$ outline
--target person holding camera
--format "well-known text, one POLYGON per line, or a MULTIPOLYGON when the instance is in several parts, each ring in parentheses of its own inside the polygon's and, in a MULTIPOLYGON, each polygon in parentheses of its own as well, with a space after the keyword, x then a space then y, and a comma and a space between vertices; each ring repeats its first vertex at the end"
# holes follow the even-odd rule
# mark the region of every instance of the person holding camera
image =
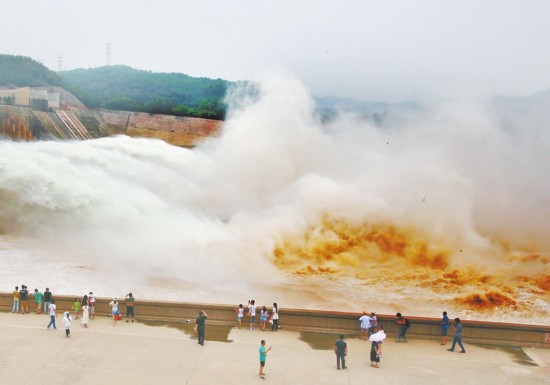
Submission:
POLYGON ((128 293, 125 298, 126 306, 126 314, 127 320, 126 318, 126 322, 127 324, 131 318, 131 322, 134 322, 134 303, 135 299, 132 294, 133 293, 128 293))
POLYGON ((208 317, 208 315, 202 309, 200 312, 199 310, 199 315, 196 320, 196 323, 194 329, 198 334, 198 344, 203 345, 204 345, 205 335, 205 322, 208 317))

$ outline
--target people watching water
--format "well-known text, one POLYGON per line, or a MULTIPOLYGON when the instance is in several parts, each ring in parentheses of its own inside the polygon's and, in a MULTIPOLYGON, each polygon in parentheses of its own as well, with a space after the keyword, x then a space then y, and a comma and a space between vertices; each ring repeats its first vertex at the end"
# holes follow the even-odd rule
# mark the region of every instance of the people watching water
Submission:
POLYGON ((441 322, 441 345, 446 345, 447 341, 447 336, 448 330, 450 326, 449 322, 449 318, 446 311, 445 312, 444 310, 443 315, 441 322))
POLYGON ((268 311, 266 307, 267 306, 262 306, 260 313, 261 329, 263 331, 265 331, 265 329, 268 319, 268 311))
POLYGON ((409 325, 408 320, 404 317, 403 317, 401 313, 398 312, 396 315, 397 319, 396 318, 397 332, 397 338, 396 342, 408 342, 406 337, 406 333, 408 329, 409 325))
POLYGON ((272 331, 278 331, 279 327, 279 308, 277 304, 278 303, 273 303, 272 313, 271 317, 272 321, 272 331))
POLYGON ((38 315, 41 311, 43 298, 43 294, 36 288, 34 290, 34 296, 36 305, 35 309, 35 313, 38 315))
POLYGON ((198 338, 198 344, 203 345, 204 347, 205 335, 205 323, 208 316, 202 309, 199 313, 198 317, 196 318, 195 331, 197 332, 198 338))
POLYGON ((244 316, 244 308, 243 304, 239 304, 235 309, 235 311, 237 314, 238 328, 240 329, 242 326, 242 320, 244 316))
POLYGON ((370 334, 372 334, 376 332, 377 331, 378 323, 377 317, 375 312, 371 312, 370 316, 371 320, 371 327, 370 334))
POLYGON ((96 299, 93 293, 94 292, 89 292, 88 297, 88 302, 90 317, 93 320, 95 317, 95 307, 96 299))
POLYGON ((108 304, 111 306, 111 310, 112 324, 113 326, 117 325, 118 318, 120 314, 118 307, 118 301, 116 298, 112 298, 114 299, 108 304))
POLYGON ((12 292, 13 296, 13 300, 12 313, 17 313, 19 312, 20 304, 20 294, 19 287, 17 286, 15 286, 15 290, 12 292))
POLYGON ((88 296, 86 295, 85 294, 82 300, 82 317, 81 324, 86 328, 88 327, 89 319, 89 313, 88 296))
POLYGON ((45 314, 49 314, 49 305, 51 304, 52 300, 52 293, 49 288, 46 288, 43 294, 44 315, 45 314))
POLYGON ((75 320, 79 319, 79 316, 81 312, 81 300, 78 298, 74 298, 73 305, 73 309, 75 312, 75 320))
POLYGON ((28 306, 28 292, 27 287, 26 285, 22 285, 20 292, 20 301, 21 313, 23 314, 27 314, 29 313, 28 306))
POLYGON ((249 326, 250 330, 254 330, 255 329, 255 325, 256 309, 255 300, 249 300, 248 303, 248 310, 249 322, 249 326))
POLYGON ((135 299, 132 294, 133 293, 129 293, 125 296, 126 308, 126 322, 127 324, 130 319, 132 323, 133 321, 134 323, 134 305, 135 299))
POLYGON ((372 318, 369 316, 367 311, 364 311, 362 316, 359 318, 360 324, 360 334, 361 332, 360 338, 364 340, 368 339, 369 332, 372 326, 371 321, 372 323, 372 318))

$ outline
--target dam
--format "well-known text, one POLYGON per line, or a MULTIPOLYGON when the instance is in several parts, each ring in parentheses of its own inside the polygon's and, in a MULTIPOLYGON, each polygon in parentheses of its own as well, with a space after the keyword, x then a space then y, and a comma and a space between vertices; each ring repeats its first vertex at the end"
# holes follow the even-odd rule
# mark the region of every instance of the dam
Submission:
MULTIPOLYGON (((135 112, 103 110, 89 110, 76 97, 60 87, 36 88, 26 87, 22 89, 11 90, 17 103, 13 105, 0 105, 0 137, 10 138, 14 140, 84 140, 115 135, 123 135, 161 139, 173 145, 185 147, 193 147, 198 142, 219 133, 222 121, 197 118, 162 115, 135 112), (34 94, 35 98, 30 97, 34 94)), ((0 89, 0 97, 2 92, 8 92, 0 89)))

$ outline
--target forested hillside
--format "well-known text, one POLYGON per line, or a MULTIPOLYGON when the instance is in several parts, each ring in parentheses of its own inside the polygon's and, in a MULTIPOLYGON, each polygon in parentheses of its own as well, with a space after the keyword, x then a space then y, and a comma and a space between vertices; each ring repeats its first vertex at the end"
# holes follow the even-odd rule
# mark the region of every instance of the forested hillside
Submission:
POLYGON ((27 86, 31 87, 52 86, 67 87, 62 78, 42 64, 28 57, 8 55, 0 54, 0 86, 20 87, 27 86))
POLYGON ((135 69, 125 66, 105 66, 92 69, 78 69, 60 72, 59 75, 72 86, 73 92, 89 107, 143 112, 214 119, 223 119, 225 112, 223 98, 229 83, 221 79, 195 78, 181 73, 156 73, 135 69))

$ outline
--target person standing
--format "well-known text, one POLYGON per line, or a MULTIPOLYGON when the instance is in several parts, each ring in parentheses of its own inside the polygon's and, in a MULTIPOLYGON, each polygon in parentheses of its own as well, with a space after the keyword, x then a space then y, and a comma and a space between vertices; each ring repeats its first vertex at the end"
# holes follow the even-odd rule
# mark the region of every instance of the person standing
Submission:
POLYGON ((17 286, 15 286, 15 290, 12 292, 13 296, 13 300, 12 313, 17 313, 19 312, 20 304, 20 294, 19 287, 17 286))
POLYGON ((82 301, 82 318, 81 322, 84 327, 86 328, 88 327, 89 319, 89 313, 88 296, 86 295, 84 295, 82 301))
POLYGON ((256 311, 255 300, 249 300, 248 305, 249 324, 250 330, 254 330, 255 328, 255 323, 256 311))
POLYGON ((441 323, 441 345, 446 345, 447 341, 447 337, 449 326, 450 328, 449 319, 446 311, 444 311, 441 323))
POLYGON ((340 370, 340 363, 342 367, 342 369, 347 369, 345 362, 347 354, 347 344, 345 340, 344 339, 344 334, 340 335, 338 340, 335 341, 334 348, 337 360, 337 369, 340 370))
POLYGON ((75 320, 79 319, 79 315, 81 312, 81 300, 77 298, 74 298, 73 305, 73 309, 75 312, 75 320))
POLYGON ((237 313, 237 319, 239 327, 239 329, 241 328, 242 324, 242 320, 244 316, 244 308, 243 304, 239 304, 238 307, 235 308, 235 312, 237 313))
POLYGON ((268 315, 268 311, 266 307, 267 306, 262 306, 260 313, 261 329, 263 331, 265 331, 266 323, 267 325, 268 315))
POLYGON ((265 374, 263 371, 265 365, 267 354, 271 349, 271 347, 270 347, 266 349, 266 342, 265 340, 261 340, 261 344, 259 348, 259 358, 260 364, 259 371, 259 375, 261 379, 265 379, 265 374))
MULTIPOLYGON (((369 338, 370 341, 374 341, 378 342, 378 349, 377 353, 380 359, 382 356, 382 344, 384 339, 386 339, 386 335, 385 333, 382 325, 377 325, 376 328, 375 333, 371 334, 369 338)), ((371 349, 372 351, 372 347, 371 345, 371 349)))
POLYGON ((406 337, 406 333, 408 328, 408 322, 405 317, 403 317, 401 313, 397 313, 396 315, 397 319, 396 321, 397 329, 397 338, 396 342, 408 342, 406 337))
POLYGON ((112 298, 114 299, 108 304, 110 305, 112 309, 111 312, 112 320, 112 324, 113 326, 117 325, 117 323, 118 317, 120 313, 118 309, 118 302, 116 298, 112 298))
POLYGON ((450 326, 454 329, 454 335, 452 345, 450 349, 446 349, 449 351, 454 351, 455 345, 458 343, 462 350, 458 353, 466 353, 465 349, 462 343, 462 324, 460 319, 459 318, 455 318, 455 324, 450 326))
POLYGON ((278 331, 279 327, 279 309, 277 303, 273 303, 272 316, 272 331, 278 331))
POLYGON ((360 339, 366 340, 368 339, 369 331, 372 325, 371 322, 372 318, 367 315, 369 313, 366 311, 364 311, 362 316, 359 318, 360 324, 361 335, 360 339))
POLYGON ((46 288, 44 293, 43 294, 44 314, 49 314, 49 306, 52 302, 52 294, 49 289, 50 288, 46 288))
POLYGON ((21 313, 23 314, 27 314, 29 313, 28 306, 28 292, 27 287, 26 285, 22 285, 22 287, 20 291, 20 299, 21 313))
POLYGON ((34 290, 34 295, 36 304, 36 308, 35 311, 37 315, 40 314, 42 306, 43 299, 43 295, 41 292, 40 293, 36 287, 34 290))
POLYGON ((126 314, 127 320, 126 318, 126 322, 127 324, 130 318, 133 323, 134 321, 134 303, 135 299, 132 294, 133 293, 128 293, 125 298, 126 306, 126 314))
POLYGON ((381 353, 380 341, 372 341, 371 348, 370 359, 371 363, 371 367, 379 368, 379 365, 381 353))
POLYGON ((202 309, 200 312, 199 310, 199 315, 196 320, 195 329, 198 335, 198 344, 203 345, 204 347, 205 333, 205 322, 208 317, 208 316, 202 309))
POLYGON ((48 307, 48 313, 50 317, 50 322, 47 327, 49 330, 52 325, 55 330, 57 329, 56 326, 55 319, 56 321, 56 309, 55 300, 52 299, 51 302, 48 307))
POLYGON ((371 317, 371 327, 370 334, 372 334, 378 331, 377 327, 378 327, 377 317, 375 312, 371 312, 370 319, 371 317))
POLYGON ((66 337, 69 338, 70 338, 70 331, 72 323, 72 322, 69 311, 67 311, 64 313, 63 322, 64 328, 66 333, 66 337))
POLYGON ((95 306, 96 300, 94 295, 93 292, 89 292, 88 301, 88 302, 90 317, 93 320, 95 317, 95 306))

